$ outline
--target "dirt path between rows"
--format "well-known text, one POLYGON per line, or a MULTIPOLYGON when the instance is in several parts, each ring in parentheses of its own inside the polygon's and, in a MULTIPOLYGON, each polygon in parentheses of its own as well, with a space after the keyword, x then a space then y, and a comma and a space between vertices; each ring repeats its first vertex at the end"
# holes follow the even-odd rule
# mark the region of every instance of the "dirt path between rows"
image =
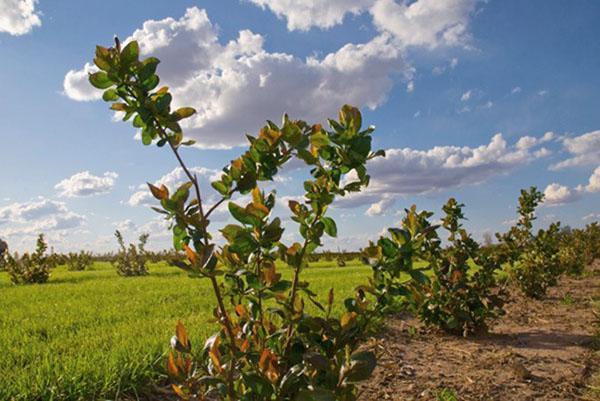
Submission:
POLYGON ((550 289, 546 299, 537 301, 514 295, 511 303, 506 306, 507 313, 491 328, 490 333, 466 339, 428 332, 412 319, 397 319, 390 321, 387 330, 369 346, 379 353, 379 365, 372 380, 362 387, 361 401, 390 400, 496 400, 500 401, 559 400, 581 400, 586 381, 591 373, 600 366, 599 354, 594 351, 598 345, 594 335, 597 319, 594 314, 591 301, 600 297, 600 263, 596 261, 595 265, 589 268, 584 279, 562 278, 558 286, 550 289), (458 398, 437 398, 442 389, 451 389, 458 398))

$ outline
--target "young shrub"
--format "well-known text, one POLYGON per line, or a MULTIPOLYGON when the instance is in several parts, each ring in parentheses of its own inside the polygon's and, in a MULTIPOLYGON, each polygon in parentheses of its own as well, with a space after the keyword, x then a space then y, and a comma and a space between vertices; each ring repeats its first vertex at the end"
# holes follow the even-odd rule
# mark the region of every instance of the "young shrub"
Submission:
POLYGON ((417 212, 415 204, 409 209, 405 209, 406 215, 402 221, 402 227, 389 229, 389 237, 382 236, 376 244, 372 243, 362 251, 362 260, 373 268, 373 276, 369 280, 369 285, 358 288, 374 296, 383 314, 392 313, 404 308, 411 304, 422 302, 423 298, 422 286, 428 284, 428 279, 424 272, 429 269, 428 265, 418 266, 419 262, 430 259, 430 251, 439 245, 439 239, 436 232, 436 227, 427 220, 432 216, 431 212, 425 211, 417 212))
POLYGON ((118 39, 114 48, 97 47, 95 62, 101 71, 90 75, 90 82, 96 87, 105 90, 103 99, 114 102, 111 109, 125 112, 125 121, 133 117, 133 125, 141 130, 144 145, 166 146, 173 152, 189 181, 171 193, 167 187, 148 186, 162 207, 156 209, 172 222, 173 242, 176 249, 185 251, 188 260, 176 264, 194 276, 206 278, 211 284, 216 305, 214 313, 219 329, 192 358, 189 336, 182 324, 178 324, 168 362, 168 370, 176 383, 173 388, 183 399, 246 400, 333 400, 348 401, 356 399, 356 383, 368 378, 376 365, 373 353, 358 351, 368 327, 367 302, 361 293, 345 302, 347 311, 340 317, 332 317, 333 291, 329 293, 327 305, 323 306, 301 277, 309 256, 320 246, 323 235, 337 236, 336 223, 326 213, 334 198, 363 188, 370 182, 365 167, 367 160, 382 154, 370 152, 372 127, 361 131, 361 115, 357 109, 346 105, 340 110, 339 121, 329 120, 330 130, 284 117, 281 126, 269 121, 256 138, 248 135, 249 149, 223 169, 222 177, 211 185, 223 197, 208 209, 205 204, 197 178, 190 172, 179 153, 180 148, 194 142, 184 140, 180 121, 193 115, 196 111, 189 107, 171 110, 172 97, 167 87, 156 90, 159 80, 155 72, 159 62, 155 57, 138 61, 138 44, 134 40, 122 49, 118 39), (304 182, 304 202, 289 201, 292 220, 298 224, 301 241, 286 246, 281 242, 282 230, 280 218, 271 218, 276 194, 260 191, 259 182, 272 180, 282 166, 293 157, 302 161, 310 168, 311 178, 304 182), (236 221, 220 230, 227 243, 221 247, 216 246, 208 229, 210 214, 221 204, 237 194, 251 194, 251 201, 244 206, 230 201, 227 208, 236 221), (293 269, 292 281, 283 279, 274 264, 279 257, 293 269), (305 308, 305 302, 310 302, 321 314, 312 316, 305 308), (342 179, 350 173, 356 178, 344 186, 342 179))
POLYGON ((43 234, 38 235, 36 251, 31 255, 26 253, 20 257, 7 254, 6 269, 10 277, 11 281, 15 284, 46 283, 50 275, 50 265, 45 254, 47 247, 43 234))
POLYGON ((510 229, 507 233, 497 236, 501 243, 500 251, 502 261, 508 263, 508 272, 513 282, 517 284, 526 296, 534 298, 542 298, 545 294, 548 287, 556 284, 558 276, 562 273, 559 256, 559 224, 555 223, 546 230, 539 230, 536 236, 532 234, 533 221, 535 220, 535 209, 543 200, 543 194, 536 187, 532 187, 528 190, 521 190, 518 209, 519 217, 517 224, 510 229))
POLYGON ((427 284, 422 287, 423 298, 415 304, 418 317, 428 325, 436 326, 449 333, 466 336, 471 333, 487 329, 489 320, 496 318, 504 313, 502 307, 504 303, 501 291, 496 289, 495 274, 501 267, 498 261, 481 252, 478 244, 463 227, 461 221, 465 219, 462 209, 464 205, 452 198, 442 207, 445 214, 441 226, 448 231, 448 247, 442 249, 437 242, 432 243, 426 259, 431 269, 432 275, 427 284))
POLYGON ((66 266, 69 271, 83 271, 88 268, 92 265, 92 254, 84 251, 80 251, 82 252, 76 253, 70 252, 66 257, 66 266))
POLYGON ((119 244, 120 248, 112 263, 116 268, 118 274, 125 277, 147 275, 148 271, 146 265, 146 261, 147 261, 145 248, 149 235, 147 234, 142 234, 139 238, 139 243, 137 247, 133 244, 129 244, 126 248, 122 235, 119 230, 115 230, 115 236, 119 244))

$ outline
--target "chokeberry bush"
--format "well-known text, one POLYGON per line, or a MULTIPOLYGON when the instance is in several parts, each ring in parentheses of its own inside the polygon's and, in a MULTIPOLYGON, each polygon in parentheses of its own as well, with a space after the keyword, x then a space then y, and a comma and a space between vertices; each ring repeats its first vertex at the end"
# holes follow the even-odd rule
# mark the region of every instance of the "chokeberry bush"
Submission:
POLYGON ((93 261, 91 253, 83 251, 77 253, 73 252, 69 252, 65 257, 65 263, 69 271, 83 271, 92 266, 93 261))
POLYGON ((116 230, 115 234, 120 248, 113 261, 112 262, 116 269, 118 274, 125 277, 148 275, 148 270, 146 265, 147 261, 147 257, 145 248, 149 235, 145 234, 140 235, 138 245, 130 244, 126 247, 123 237, 120 231, 116 230))
POLYGON ((25 253, 22 255, 10 255, 7 251, 6 260, 6 269, 12 282, 16 284, 45 283, 49 280, 51 265, 46 254, 45 254, 48 247, 41 233, 38 237, 36 245, 36 250, 33 254, 25 253))
POLYGON ((171 221, 174 248, 185 252, 187 260, 174 262, 191 275, 205 278, 211 283, 215 304, 214 315, 220 329, 207 340, 199 352, 191 353, 191 342, 183 324, 178 324, 172 342, 173 350, 168 359, 168 369, 175 382, 173 388, 183 399, 260 400, 355 400, 357 391, 355 384, 369 377, 376 364, 374 353, 359 350, 370 327, 371 315, 377 312, 377 302, 372 306, 363 291, 344 301, 346 311, 339 316, 332 314, 334 294, 331 290, 324 305, 301 276, 309 258, 322 244, 323 236, 337 236, 337 224, 327 212, 336 197, 362 190, 369 182, 366 166, 367 161, 384 153, 371 151, 372 126, 363 130, 359 109, 345 105, 340 111, 338 120, 329 120, 329 128, 284 117, 279 125, 269 120, 256 136, 248 136, 248 150, 224 168, 221 178, 211 184, 221 199, 208 207, 197 178, 188 168, 180 153, 180 148, 194 143, 184 138, 181 122, 196 112, 191 107, 171 108, 172 96, 167 87, 160 87, 156 71, 159 61, 152 57, 140 61, 138 43, 133 40, 123 47, 117 39, 113 48, 97 47, 95 64, 101 70, 89 76, 92 86, 104 90, 103 99, 112 103, 111 109, 120 112, 140 130, 143 144, 169 148, 187 177, 187 182, 172 192, 165 186, 148 185, 161 207, 155 209, 171 221), (263 192, 260 182, 272 180, 284 164, 292 159, 300 160, 308 167, 311 176, 303 183, 304 195, 303 201, 290 201, 288 205, 292 220, 297 224, 300 241, 289 244, 282 243, 283 229, 281 219, 272 217, 276 194, 263 192), (218 206, 227 201, 229 211, 235 222, 220 229, 226 244, 217 247, 210 226, 210 216, 218 206), (277 265, 280 259, 292 269, 291 280, 284 279, 277 265), (240 195, 251 195, 246 204, 231 200, 240 195), (312 313, 305 307, 309 302, 318 313, 312 313))
POLYGON ((534 298, 542 298, 546 293, 548 287, 555 285, 559 276, 563 271, 559 256, 559 224, 552 223, 547 230, 540 229, 537 234, 533 234, 533 222, 536 218, 535 210, 543 200, 543 194, 536 187, 532 187, 528 190, 521 190, 518 209, 519 217, 517 223, 507 233, 497 236, 501 245, 499 249, 502 261, 508 264, 508 272, 513 281, 517 284, 525 295, 534 298))
POLYGON ((487 329, 490 321, 503 315, 504 293, 497 285, 494 274, 502 268, 499 260, 481 251, 479 245, 464 228, 461 221, 465 219, 463 212, 464 205, 451 198, 443 207, 444 215, 441 226, 448 232, 448 247, 442 248, 438 242, 432 243, 432 247, 425 256, 432 273, 426 285, 422 286, 422 293, 415 305, 418 315, 426 324, 439 327, 449 333, 466 335, 487 329))

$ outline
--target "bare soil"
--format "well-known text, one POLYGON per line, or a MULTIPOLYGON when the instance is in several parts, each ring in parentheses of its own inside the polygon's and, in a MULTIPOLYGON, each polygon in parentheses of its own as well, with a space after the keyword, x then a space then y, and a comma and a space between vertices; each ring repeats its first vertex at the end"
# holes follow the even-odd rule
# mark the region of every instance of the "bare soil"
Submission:
POLYGON ((372 379, 361 388, 360 401, 391 400, 483 400, 487 401, 572 400, 582 400, 586 382, 592 372, 600 367, 600 353, 596 352, 599 340, 594 336, 598 319, 593 313, 592 300, 600 298, 600 263, 596 262, 582 279, 563 277, 557 286, 550 289, 545 300, 532 300, 515 293, 506 307, 507 313, 487 333, 468 338, 456 337, 427 330, 414 319, 405 316, 392 319, 383 333, 368 346, 378 353, 379 364, 372 379), (440 393, 445 389, 456 393, 456 398, 441 398, 440 393))

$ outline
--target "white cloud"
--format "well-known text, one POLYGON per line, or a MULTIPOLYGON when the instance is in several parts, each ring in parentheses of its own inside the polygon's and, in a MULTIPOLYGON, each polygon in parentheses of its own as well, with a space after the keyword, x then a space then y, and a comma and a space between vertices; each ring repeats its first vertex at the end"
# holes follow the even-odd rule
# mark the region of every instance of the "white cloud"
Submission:
POLYGON ((544 89, 539 91, 538 90, 538 95, 542 97, 546 96, 547 94, 548 96, 549 91, 544 89))
POLYGON ((519 149, 529 149, 539 144, 548 142, 553 140, 557 137, 552 131, 547 132, 540 138, 529 136, 523 136, 517 141, 516 146, 519 149))
POLYGON ((571 157, 558 163, 549 166, 551 170, 557 170, 565 168, 578 166, 591 165, 600 163, 600 130, 596 130, 576 137, 568 137, 562 138, 563 147, 571 156, 571 157))
POLYGON ((588 183, 589 184, 584 187, 586 192, 600 192, 600 166, 598 166, 593 172, 589 179, 588 183))
MULTIPOLYGON (((393 78, 397 73, 409 80, 414 70, 403 61, 401 50, 390 35, 384 33, 363 44, 348 44, 321 59, 313 57, 303 60, 287 53, 270 53, 263 49, 264 38, 247 30, 240 31, 237 38, 224 45, 219 43, 218 32, 203 9, 189 8, 181 19, 168 18, 158 21, 147 21, 130 37, 139 41, 142 55, 152 54, 162 60, 159 70, 163 84, 170 87, 177 102, 174 106, 188 105, 196 108, 198 113, 186 121, 186 135, 197 140, 200 147, 221 148, 245 144, 245 132, 254 132, 261 127, 266 119, 278 120, 284 112, 289 112, 291 116, 317 122, 335 115, 342 104, 349 103, 373 109, 384 102, 394 83, 393 78)), ((88 84, 86 71, 91 68, 88 63, 82 70, 69 72, 65 78, 64 92, 75 101, 97 99, 100 93, 88 84)))
POLYGON ((0 0, 0 32, 4 32, 16 36, 23 35, 31 31, 35 26, 41 26, 40 13, 35 10, 37 0, 0 0))
MULTIPOLYGON (((398 196, 425 194, 462 186, 478 184, 498 175, 506 174, 518 167, 526 164, 539 157, 546 156, 545 152, 540 153, 533 149, 520 149, 515 145, 508 145, 502 134, 495 134, 489 143, 477 147, 437 146, 428 150, 417 150, 409 148, 386 149, 386 158, 376 158, 367 165, 371 180, 369 187, 362 193, 352 195, 340 201, 337 206, 351 208, 366 204, 372 204, 398 196)), ((350 182, 355 178, 351 175, 345 178, 345 182, 350 182)), ((377 206, 373 205, 373 211, 377 211, 377 206)))
MULTIPOLYGON (((197 176, 202 189, 208 189, 212 192, 203 194, 204 198, 209 201, 214 198, 210 182, 220 178, 220 171, 203 167, 193 167, 188 170, 197 176)), ((153 183, 157 186, 164 185, 173 193, 181 185, 189 180, 181 167, 177 167, 153 183)), ((157 206, 157 202, 150 192, 146 184, 141 184, 136 192, 132 194, 127 202, 131 206, 157 206)))
POLYGON ((551 205, 561 205, 573 202, 579 199, 583 193, 595 193, 600 192, 600 165, 592 172, 587 185, 579 185, 573 189, 566 186, 555 183, 548 185, 544 191, 545 199, 545 203, 551 205))
POLYGON ((465 91, 462 95, 460 100, 464 102, 469 100, 470 99, 472 94, 472 90, 465 91))
POLYGON ((0 208, 0 236, 9 238, 19 236, 41 233, 62 231, 76 228, 82 226, 85 221, 85 217, 70 211, 64 203, 41 197, 32 201, 20 203, 17 202, 4 207, 0 208))
POLYGON ((544 204, 546 205, 555 206, 562 205, 576 201, 581 197, 579 192, 568 187, 557 183, 552 183, 545 188, 544 193, 544 204))
POLYGON ((379 201, 375 203, 371 204, 371 206, 365 211, 366 215, 371 216, 378 216, 383 214, 394 204, 395 200, 390 197, 384 197, 379 201))
POLYGON ((124 232, 134 231, 137 227, 137 225, 130 219, 127 219, 113 223, 113 227, 114 225, 117 231, 118 230, 123 233, 124 232))
POLYGON ((511 91, 511 94, 516 94, 521 92, 522 90, 523 89, 519 86, 515 86, 517 87, 513 87, 511 91))
POLYGON ((81 70, 69 70, 65 76, 63 83, 64 94, 65 94, 72 99, 78 101, 87 101, 98 100, 102 98, 102 92, 91 87, 88 81, 88 74, 99 71, 96 66, 87 62, 81 70))
POLYGON ((468 28, 470 18, 475 9, 477 0, 419 0, 408 5, 403 2, 399 3, 393 0, 376 0, 371 10, 375 26, 382 31, 393 33, 397 41, 403 46, 421 46, 429 48, 434 48, 440 46, 467 46, 470 39, 468 28))
POLYGON ((306 31, 313 27, 317 27, 322 29, 326 29, 342 23, 346 14, 360 14, 371 6, 374 0, 248 0, 251 2, 263 8, 268 8, 280 18, 287 18, 287 26, 289 30, 299 30, 306 31))
POLYGON ((408 93, 412 93, 414 91, 415 87, 414 81, 410 80, 407 85, 406 90, 408 93))
MULTIPOLYGON (((363 44, 350 43, 321 58, 311 57, 304 60, 287 53, 270 53, 264 49, 262 36, 247 30, 240 31, 237 38, 225 44, 220 43, 218 32, 203 9, 189 8, 181 19, 148 20, 126 40, 138 39, 143 57, 151 54, 162 60, 159 71, 163 83, 171 88, 177 103, 172 106, 190 105, 199 112, 185 122, 186 135, 197 140, 198 146, 206 148, 225 148, 245 144, 245 133, 258 131, 266 119, 278 120, 283 113, 312 122, 323 122, 325 118, 335 115, 342 104, 347 103, 372 109, 384 104, 397 76, 409 83, 414 74, 414 69, 404 61, 403 53, 407 47, 420 46, 431 49, 441 46, 466 46, 469 38, 467 27, 477 0, 420 0, 409 5, 400 5, 388 0, 314 1, 267 1, 255 0, 255 4, 267 7, 286 17, 293 27, 299 27, 299 20, 322 26, 338 23, 346 13, 371 12, 379 34, 363 44), (304 18, 315 13, 329 22, 304 18)), ((63 85, 65 94, 76 100, 96 100, 101 94, 87 83, 87 73, 95 67, 87 64, 81 69, 67 72, 63 85)), ((450 69, 459 61, 451 59, 450 69)), ((407 90, 411 90, 414 84, 408 83, 407 90)))
POLYGON ((101 176, 92 175, 89 171, 83 171, 61 181, 55 185, 55 189, 59 191, 59 197, 84 197, 108 193, 114 186, 118 174, 114 172, 106 172, 101 176))

